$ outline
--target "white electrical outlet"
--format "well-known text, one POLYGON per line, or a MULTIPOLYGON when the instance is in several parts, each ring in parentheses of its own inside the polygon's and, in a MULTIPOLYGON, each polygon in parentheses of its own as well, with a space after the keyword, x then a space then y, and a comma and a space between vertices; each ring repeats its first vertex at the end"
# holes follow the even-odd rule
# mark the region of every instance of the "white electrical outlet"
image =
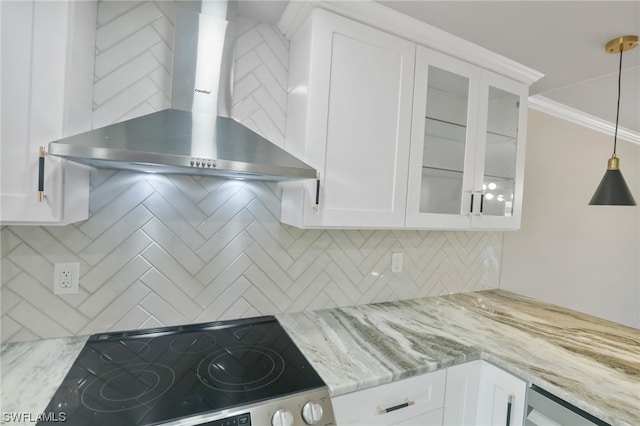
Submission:
POLYGON ((56 263, 54 266, 54 294, 77 294, 79 291, 79 263, 56 263))
POLYGON ((401 252, 395 252, 397 253, 392 253, 391 272, 394 273, 401 273, 403 269, 403 253, 401 252))

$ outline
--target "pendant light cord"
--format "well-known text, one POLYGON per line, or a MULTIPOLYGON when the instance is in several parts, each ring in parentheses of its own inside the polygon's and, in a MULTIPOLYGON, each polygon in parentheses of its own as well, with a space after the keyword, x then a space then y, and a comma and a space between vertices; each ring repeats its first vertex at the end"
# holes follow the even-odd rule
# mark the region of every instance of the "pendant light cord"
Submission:
POLYGON ((615 127, 614 138, 614 143, 613 156, 615 156, 616 152, 617 139, 618 127, 620 107, 621 89, 621 81, 622 61, 623 49, 623 45, 621 42, 620 47, 619 72, 618 75, 618 86, 617 107, 615 127))

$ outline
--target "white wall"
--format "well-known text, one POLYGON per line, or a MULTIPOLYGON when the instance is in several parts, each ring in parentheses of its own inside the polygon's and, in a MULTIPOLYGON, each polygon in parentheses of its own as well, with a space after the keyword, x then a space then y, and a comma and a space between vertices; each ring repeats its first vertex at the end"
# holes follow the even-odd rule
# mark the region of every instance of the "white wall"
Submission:
MULTIPOLYGON (((640 207, 589 206, 588 203, 605 171, 613 146, 613 137, 574 124, 533 110, 529 114, 522 227, 520 231, 505 233, 500 287, 509 290, 631 326, 640 328, 640 207)), ((619 139, 617 153, 621 160, 621 170, 637 201, 640 201, 640 146, 619 139)))

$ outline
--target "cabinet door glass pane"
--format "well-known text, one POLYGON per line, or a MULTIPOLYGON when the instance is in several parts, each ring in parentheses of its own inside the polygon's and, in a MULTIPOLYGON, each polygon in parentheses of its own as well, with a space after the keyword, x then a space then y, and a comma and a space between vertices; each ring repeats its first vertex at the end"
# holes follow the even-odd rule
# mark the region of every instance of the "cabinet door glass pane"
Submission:
POLYGON ((421 189, 420 212, 427 213, 460 214, 461 209, 463 176, 467 131, 467 116, 469 93, 469 82, 468 78, 438 68, 433 66, 429 66, 428 75, 428 82, 421 189))
POLYGON ((518 130, 519 108, 519 96, 494 87, 489 87, 488 121, 487 126, 483 189, 485 193, 483 203, 483 210, 484 215, 505 216, 512 216, 515 182, 516 154, 518 130))

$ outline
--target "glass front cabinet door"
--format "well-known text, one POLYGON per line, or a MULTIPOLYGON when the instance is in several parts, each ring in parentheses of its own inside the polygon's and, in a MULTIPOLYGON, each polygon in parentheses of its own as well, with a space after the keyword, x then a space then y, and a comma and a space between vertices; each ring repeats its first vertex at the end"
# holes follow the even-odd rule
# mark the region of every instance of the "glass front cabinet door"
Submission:
POLYGON ((431 50, 420 47, 417 52, 410 162, 406 220, 406 227, 444 229, 518 229, 520 220, 524 163, 524 143, 526 112, 527 86, 431 50))

